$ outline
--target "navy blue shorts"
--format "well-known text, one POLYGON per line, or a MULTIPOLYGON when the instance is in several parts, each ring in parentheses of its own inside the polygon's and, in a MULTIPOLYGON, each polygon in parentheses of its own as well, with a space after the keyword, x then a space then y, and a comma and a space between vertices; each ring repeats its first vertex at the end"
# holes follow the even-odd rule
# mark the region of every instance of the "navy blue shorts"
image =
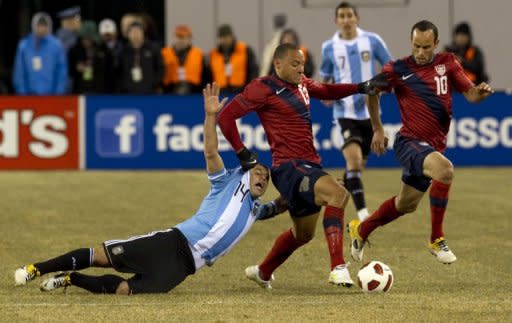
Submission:
POLYGON ((426 142, 413 138, 404 136, 398 133, 395 138, 394 145, 395 157, 402 167, 402 181, 406 184, 413 187, 418 190, 424 192, 427 190, 431 183, 431 179, 423 175, 423 163, 427 155, 428 155, 436 150, 426 142))
POLYGON ((288 201, 288 210, 293 217, 305 217, 319 212, 322 207, 315 204, 314 185, 319 178, 327 174, 320 165, 303 160, 293 160, 282 164, 277 167, 271 169, 271 174, 272 180, 275 186, 280 193, 282 197, 288 201))

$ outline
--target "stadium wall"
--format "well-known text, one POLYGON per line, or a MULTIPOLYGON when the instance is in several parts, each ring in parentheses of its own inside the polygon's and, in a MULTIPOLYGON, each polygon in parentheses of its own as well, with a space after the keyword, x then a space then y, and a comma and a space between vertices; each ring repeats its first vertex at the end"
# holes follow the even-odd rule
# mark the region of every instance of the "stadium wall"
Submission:
MULTIPOLYGON (((0 169, 200 169, 204 168, 203 145, 203 119, 202 98, 198 96, 181 97, 171 96, 87 96, 83 97, 0 97, 0 169)), ((447 156, 458 166, 512 166, 512 118, 510 111, 512 96, 504 93, 497 93, 480 104, 468 104, 462 95, 454 95, 454 118, 448 140, 447 156)), ((322 157, 324 167, 343 167, 344 163, 338 150, 341 140, 338 129, 333 125, 330 109, 323 106, 319 101, 312 100, 312 114, 315 143, 322 157)), ((270 154, 264 131, 254 113, 242 119, 238 124, 243 140, 248 148, 257 151, 262 161, 270 165, 270 154)), ((390 150, 393 137, 401 125, 395 97, 391 95, 385 95, 382 100, 383 122, 390 139, 390 150)), ((219 132, 219 149, 227 166, 233 167, 238 164, 230 146, 219 132)), ((388 151, 383 157, 370 156, 368 167, 397 167, 392 151, 388 151)))
MULTIPOLYGON (((477 0, 355 0, 351 1, 359 6, 360 24, 364 29, 380 33, 395 57, 407 56, 410 52, 409 36, 411 25, 422 19, 432 20, 438 27, 440 34, 440 48, 450 42, 453 25, 464 20, 469 21, 472 27, 475 41, 483 50, 492 85, 499 89, 512 89, 512 75, 505 66, 509 66, 509 58, 512 53, 512 46, 509 41, 509 28, 504 27, 512 9, 512 1, 494 0, 483 1, 477 0)), ((176 24, 185 23, 189 24, 193 30, 195 43, 206 51, 215 46, 216 28, 223 23, 230 23, 239 39, 249 43, 261 55, 264 45, 272 36, 272 17, 277 13, 286 13, 288 17, 288 26, 297 30, 303 42, 313 54, 317 68, 321 63, 321 43, 331 37, 336 29, 334 22, 334 8, 342 0, 217 0, 213 1, 193 0, 166 0, 165 22, 166 26, 166 40, 169 45, 172 41, 172 32, 176 24)))

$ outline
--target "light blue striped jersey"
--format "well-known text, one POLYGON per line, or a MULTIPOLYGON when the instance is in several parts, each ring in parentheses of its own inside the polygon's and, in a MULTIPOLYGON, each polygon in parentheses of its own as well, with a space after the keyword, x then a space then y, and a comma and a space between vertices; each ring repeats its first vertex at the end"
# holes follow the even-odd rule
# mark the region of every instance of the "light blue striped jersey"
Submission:
POLYGON ((196 270, 206 265, 211 265, 221 256, 227 253, 245 235, 256 220, 256 211, 260 204, 260 199, 254 200, 250 193, 250 171, 244 172, 239 168, 227 170, 225 168, 218 172, 207 175, 212 185, 210 191, 204 199, 195 215, 176 226, 188 240, 195 262, 196 270))
MULTIPOLYGON (((322 62, 320 70, 320 75, 324 78, 333 78, 335 83, 359 83, 367 80, 371 78, 377 73, 376 68, 376 61, 382 66, 392 59, 391 55, 386 45, 380 36, 375 33, 369 32, 357 27, 357 37, 351 40, 346 40, 341 38, 339 32, 336 32, 332 38, 324 42, 322 46, 322 62)), ((343 118, 362 120, 369 119, 369 113, 365 102, 364 95, 356 94, 337 101, 334 105, 333 113, 334 119, 343 118)))

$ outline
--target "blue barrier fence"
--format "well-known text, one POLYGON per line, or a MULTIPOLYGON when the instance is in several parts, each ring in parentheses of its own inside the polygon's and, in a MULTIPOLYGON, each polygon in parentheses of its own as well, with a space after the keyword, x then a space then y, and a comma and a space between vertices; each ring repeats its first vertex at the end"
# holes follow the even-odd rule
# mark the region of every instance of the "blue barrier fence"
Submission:
MULTIPOLYGON (((86 108, 86 154, 85 167, 91 169, 200 169, 204 167, 203 148, 203 117, 202 98, 198 96, 183 97, 167 96, 87 96, 85 100, 86 108)), ((472 166, 499 165, 512 165, 512 97, 503 93, 498 93, 479 104, 468 104, 461 95, 454 95, 454 119, 448 141, 447 157, 456 165, 472 166)), ((325 167, 343 167, 344 163, 338 148, 340 139, 339 132, 332 122, 332 111, 324 106, 318 101, 312 100, 312 116, 316 143, 325 167)), ((247 147, 259 153, 261 161, 270 164, 270 155, 264 132, 255 113, 242 119, 238 126, 247 147)), ((401 125, 396 101, 394 95, 384 95, 381 102, 383 113, 382 117, 386 130, 392 139, 401 125)), ((368 162, 368 167, 397 167, 392 150, 380 157, 371 155, 368 162)), ((220 137, 219 149, 227 166, 234 166, 238 163, 229 144, 220 137)))

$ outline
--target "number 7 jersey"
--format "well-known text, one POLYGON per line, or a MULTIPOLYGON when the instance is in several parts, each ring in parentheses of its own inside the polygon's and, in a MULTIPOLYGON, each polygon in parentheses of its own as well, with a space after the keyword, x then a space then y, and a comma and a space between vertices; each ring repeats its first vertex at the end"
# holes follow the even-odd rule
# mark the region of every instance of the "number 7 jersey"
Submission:
POLYGON ((462 67, 456 57, 451 53, 437 53, 431 63, 423 65, 416 64, 412 56, 390 62, 384 66, 382 71, 389 83, 388 91, 393 88, 399 104, 402 126, 400 133, 405 136, 419 139, 426 142, 442 153, 445 149, 447 137, 452 116, 452 90, 463 93, 475 85, 467 78, 462 67))

